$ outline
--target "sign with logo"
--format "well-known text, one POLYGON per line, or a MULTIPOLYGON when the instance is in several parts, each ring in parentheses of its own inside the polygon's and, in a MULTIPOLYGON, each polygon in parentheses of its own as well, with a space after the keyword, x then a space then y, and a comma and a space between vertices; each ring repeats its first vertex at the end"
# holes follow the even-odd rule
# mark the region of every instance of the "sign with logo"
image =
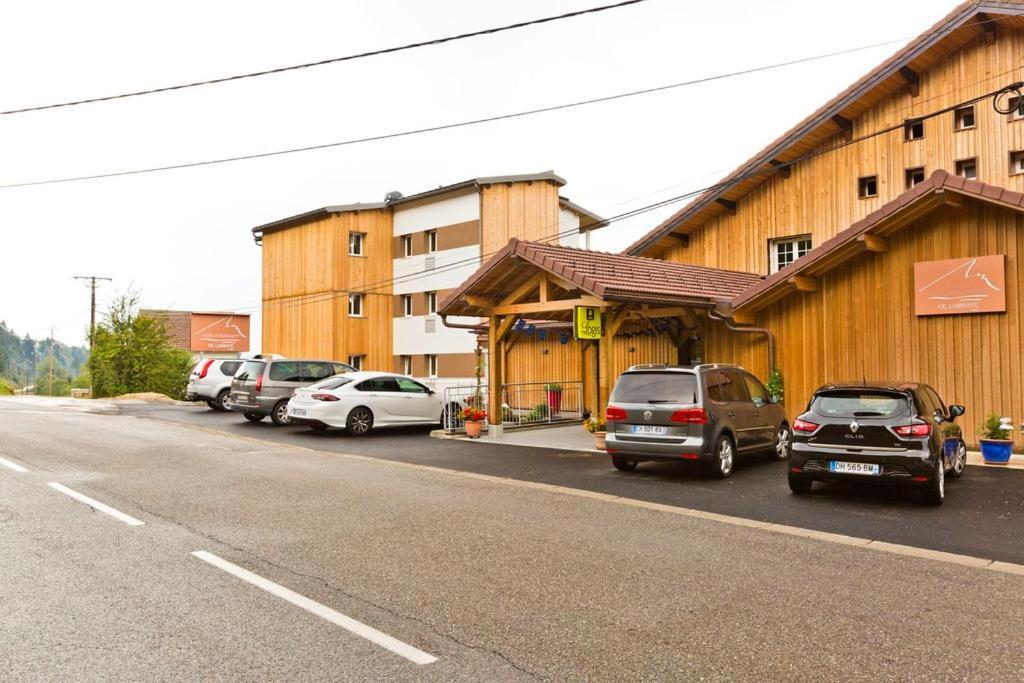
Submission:
POLYGON ((915 311, 917 316, 1002 312, 1006 312, 1005 279, 1005 259, 1003 254, 938 261, 914 263, 915 311))
POLYGON ((599 340, 602 335, 602 322, 600 310, 596 307, 580 306, 574 307, 574 338, 578 340, 599 340))
POLYGON ((192 313, 190 323, 191 351, 225 352, 245 352, 250 350, 249 342, 250 320, 248 315, 237 315, 192 313))

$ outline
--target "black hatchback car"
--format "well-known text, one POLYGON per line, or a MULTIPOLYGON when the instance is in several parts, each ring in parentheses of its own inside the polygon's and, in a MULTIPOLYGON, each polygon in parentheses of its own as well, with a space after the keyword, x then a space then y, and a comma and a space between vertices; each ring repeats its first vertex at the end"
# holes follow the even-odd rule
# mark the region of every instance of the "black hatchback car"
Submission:
POLYGON ((929 385, 913 382, 865 382, 823 386, 813 393, 806 412, 794 420, 792 451, 788 476, 789 486, 794 493, 807 493, 815 481, 853 481, 918 487, 927 503, 940 505, 945 497, 945 477, 961 477, 966 466, 966 448, 959 437, 948 440, 940 435, 940 424, 954 420, 966 410, 960 405, 947 406, 929 385))

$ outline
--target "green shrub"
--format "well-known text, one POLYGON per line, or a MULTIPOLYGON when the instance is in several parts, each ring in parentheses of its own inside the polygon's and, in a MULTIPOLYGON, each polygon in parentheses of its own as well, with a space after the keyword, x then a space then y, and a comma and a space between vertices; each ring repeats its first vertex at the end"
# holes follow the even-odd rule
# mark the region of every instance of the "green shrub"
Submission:
POLYGON ((1006 440, 1010 435, 1011 431, 1001 429, 1000 415, 996 413, 990 413, 978 427, 978 435, 980 439, 995 440, 1006 440))

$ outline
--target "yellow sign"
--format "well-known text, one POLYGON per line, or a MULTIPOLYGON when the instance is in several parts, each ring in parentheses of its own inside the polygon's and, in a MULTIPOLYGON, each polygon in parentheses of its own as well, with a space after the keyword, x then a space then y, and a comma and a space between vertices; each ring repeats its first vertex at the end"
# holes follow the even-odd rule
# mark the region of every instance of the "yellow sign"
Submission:
POLYGON ((600 309, 594 307, 582 306, 576 306, 574 309, 574 338, 578 340, 599 340, 602 336, 602 322, 600 309))

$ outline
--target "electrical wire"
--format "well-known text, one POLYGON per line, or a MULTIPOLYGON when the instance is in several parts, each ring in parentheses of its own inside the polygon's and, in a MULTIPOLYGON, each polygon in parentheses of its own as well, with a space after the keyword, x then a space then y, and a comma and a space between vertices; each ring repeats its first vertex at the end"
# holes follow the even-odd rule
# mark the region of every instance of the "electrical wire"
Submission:
POLYGON ((372 57, 399 52, 519 29, 611 10, 641 3, 648 0, 625 0, 616 3, 495 27, 428 40, 311 62, 210 79, 98 97, 12 109, 0 112, 0 116, 71 107, 82 105, 181 90, 248 79, 372 57))

